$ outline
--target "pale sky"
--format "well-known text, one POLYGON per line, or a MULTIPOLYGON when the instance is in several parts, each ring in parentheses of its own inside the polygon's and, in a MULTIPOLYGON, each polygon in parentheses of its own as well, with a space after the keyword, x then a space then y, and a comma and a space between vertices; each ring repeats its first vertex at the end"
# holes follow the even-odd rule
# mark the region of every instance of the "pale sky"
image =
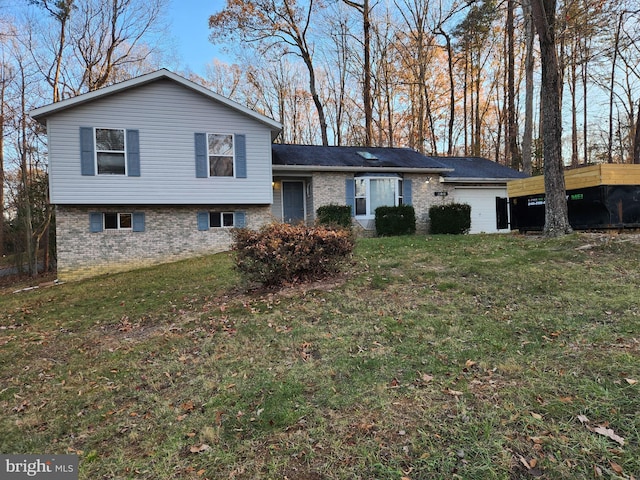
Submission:
POLYGON ((180 56, 180 66, 201 75, 205 74, 205 65, 216 58, 225 62, 226 56, 208 40, 209 33, 208 22, 209 16, 222 10, 226 4, 225 0, 170 0, 168 20, 171 26, 172 33, 175 38, 177 51, 180 56))

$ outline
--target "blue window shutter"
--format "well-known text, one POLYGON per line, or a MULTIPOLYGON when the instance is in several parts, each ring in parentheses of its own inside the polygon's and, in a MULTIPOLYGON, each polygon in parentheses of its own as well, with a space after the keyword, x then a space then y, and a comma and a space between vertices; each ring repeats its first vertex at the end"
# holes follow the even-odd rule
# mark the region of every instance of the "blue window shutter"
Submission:
POLYGON ((346 205, 350 206, 352 211, 352 216, 355 216, 355 180, 352 178, 347 178, 345 186, 346 194, 346 205))
POLYGON ((205 133, 195 133, 195 152, 196 174, 196 178, 208 178, 209 174, 208 170, 207 153, 207 137, 205 133))
POLYGON ((81 175, 86 176, 91 176, 95 175, 94 137, 93 128, 89 127, 80 127, 81 169, 81 175))
POLYGON ((243 211, 238 211, 234 212, 234 226, 238 228, 245 228, 246 224, 246 213, 243 211))
POLYGON ((204 231, 209 230, 209 212, 206 212, 202 211, 197 213, 197 218, 198 230, 200 231, 204 231))
POLYGON ((139 137, 139 130, 126 130, 127 154, 127 175, 133 177, 140 177, 140 160, 139 137))
POLYGON ((89 212, 90 230, 91 233, 97 233, 103 231, 103 214, 99 212, 89 212))
POLYGON ((135 232, 144 232, 145 230, 145 216, 144 212, 133 212, 132 217, 132 230, 135 232))
POLYGON ((412 182, 409 178, 408 180, 403 180, 403 204, 406 205, 412 205, 412 182))
POLYGON ((243 134, 235 134, 234 137, 235 159, 235 170, 236 168, 235 177, 238 178, 247 178, 247 172, 246 145, 246 136, 243 134))

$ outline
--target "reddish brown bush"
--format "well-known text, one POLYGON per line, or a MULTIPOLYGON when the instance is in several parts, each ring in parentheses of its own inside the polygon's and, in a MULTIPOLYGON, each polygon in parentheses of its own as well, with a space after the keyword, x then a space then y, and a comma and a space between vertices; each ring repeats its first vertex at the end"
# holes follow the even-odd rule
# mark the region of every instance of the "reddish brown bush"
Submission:
POLYGON ((234 241, 232 249, 236 252, 236 267, 249 281, 258 282, 266 286, 272 286, 303 281, 317 280, 337 271, 344 262, 350 258, 354 245, 354 239, 351 231, 344 229, 332 229, 321 226, 310 227, 299 225, 274 223, 264 227, 257 231, 246 229, 234 229, 234 241))

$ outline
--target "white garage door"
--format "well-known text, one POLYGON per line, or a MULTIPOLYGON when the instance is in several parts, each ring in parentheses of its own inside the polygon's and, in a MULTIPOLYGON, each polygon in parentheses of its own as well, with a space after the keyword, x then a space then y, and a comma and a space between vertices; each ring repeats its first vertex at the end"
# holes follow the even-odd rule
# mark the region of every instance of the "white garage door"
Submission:
POLYGON ((471 224, 470 233, 492 233, 505 232, 509 231, 508 229, 502 230, 497 230, 496 207, 496 197, 507 198, 506 188, 481 188, 459 187, 455 189, 455 199, 456 203, 465 203, 471 205, 471 224))

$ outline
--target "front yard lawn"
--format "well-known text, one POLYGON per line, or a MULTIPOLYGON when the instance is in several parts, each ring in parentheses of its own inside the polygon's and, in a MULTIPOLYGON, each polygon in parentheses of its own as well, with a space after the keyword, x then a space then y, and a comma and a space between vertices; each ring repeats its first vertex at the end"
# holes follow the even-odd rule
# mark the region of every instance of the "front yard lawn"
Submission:
POLYGON ((74 453, 80 456, 80 479, 419 479, 640 478, 640 243, 634 235, 576 234, 558 240, 514 235, 420 236, 359 240, 350 270, 326 281, 271 291, 245 291, 227 253, 148 269, 16 293, 7 288, 0 293, 0 450, 4 453, 74 453))

